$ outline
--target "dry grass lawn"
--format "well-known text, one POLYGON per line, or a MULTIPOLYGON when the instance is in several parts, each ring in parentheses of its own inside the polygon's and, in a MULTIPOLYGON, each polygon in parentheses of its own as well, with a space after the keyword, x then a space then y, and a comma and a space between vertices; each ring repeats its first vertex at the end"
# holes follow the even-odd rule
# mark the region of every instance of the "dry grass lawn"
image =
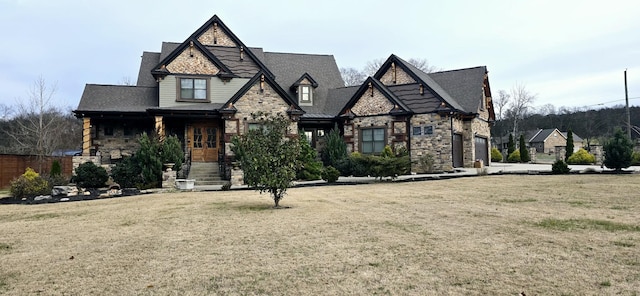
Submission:
POLYGON ((0 294, 16 295, 344 295, 516 295, 523 290, 528 295, 636 295, 640 288, 640 175, 633 175, 493 176, 407 183, 387 183, 351 186, 328 186, 291 189, 281 204, 292 208, 274 210, 269 196, 250 191, 240 191, 156 194, 105 200, 38 205, 0 205, 0 294))

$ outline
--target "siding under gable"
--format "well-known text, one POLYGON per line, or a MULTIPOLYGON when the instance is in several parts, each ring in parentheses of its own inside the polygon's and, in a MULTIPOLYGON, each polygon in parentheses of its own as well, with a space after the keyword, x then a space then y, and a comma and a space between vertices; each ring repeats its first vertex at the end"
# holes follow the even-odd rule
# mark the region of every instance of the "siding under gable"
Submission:
MULTIPOLYGON (((249 81, 249 79, 243 78, 234 78, 227 82, 223 82, 219 77, 210 77, 210 83, 209 96, 212 104, 219 103, 225 103, 241 88, 249 81)), ((176 100, 178 88, 177 87, 176 76, 168 75, 159 83, 159 107, 171 107, 195 104, 191 102, 177 102, 176 100)))

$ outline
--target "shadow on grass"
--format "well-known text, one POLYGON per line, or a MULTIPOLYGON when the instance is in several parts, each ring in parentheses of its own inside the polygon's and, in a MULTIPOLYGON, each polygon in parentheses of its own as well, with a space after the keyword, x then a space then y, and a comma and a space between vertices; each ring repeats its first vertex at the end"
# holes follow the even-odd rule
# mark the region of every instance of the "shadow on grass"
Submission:
POLYGON ((604 220, 584 219, 560 219, 548 218, 534 224, 539 227, 556 230, 567 231, 579 229, 585 230, 588 229, 592 230, 617 231, 640 231, 640 226, 613 222, 604 220))

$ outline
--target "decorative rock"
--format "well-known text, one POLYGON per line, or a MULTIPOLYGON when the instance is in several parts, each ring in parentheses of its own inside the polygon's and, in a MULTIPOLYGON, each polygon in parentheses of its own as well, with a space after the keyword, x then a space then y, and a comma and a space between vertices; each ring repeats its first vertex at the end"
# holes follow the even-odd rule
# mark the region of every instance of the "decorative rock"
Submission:
POLYGON ((61 198, 60 201, 63 202, 71 200, 68 198, 61 198))
POLYGON ((68 186, 67 195, 68 197, 73 196, 77 196, 78 194, 78 188, 75 186, 68 186))
POLYGON ((118 184, 117 183, 113 183, 110 187, 109 185, 109 190, 120 190, 121 188, 122 187, 118 184))
POLYGON ((34 201, 51 200, 52 198, 52 196, 48 195, 39 195, 41 196, 36 196, 34 199, 34 201))
POLYGON ((51 195, 54 196, 68 196, 69 187, 67 186, 55 186, 52 189, 52 191, 51 195))
POLYGON ((122 190, 118 189, 109 189, 109 192, 108 190, 107 195, 112 197, 115 196, 121 196, 122 194, 122 190))
POLYGON ((89 191, 85 191, 84 190, 83 195, 87 196, 91 195, 91 192, 89 191))

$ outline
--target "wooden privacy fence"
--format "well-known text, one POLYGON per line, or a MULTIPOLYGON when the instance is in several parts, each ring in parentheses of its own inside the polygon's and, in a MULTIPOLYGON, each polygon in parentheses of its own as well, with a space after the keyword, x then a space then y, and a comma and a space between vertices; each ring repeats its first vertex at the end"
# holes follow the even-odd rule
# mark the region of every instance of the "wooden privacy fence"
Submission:
POLYGON ((42 172, 37 172, 39 167, 40 167, 37 156, 31 155, 22 155, 0 154, 0 188, 7 188, 10 186, 10 182, 24 173, 27 167, 33 168, 36 172, 43 174, 49 174, 53 161, 58 160, 61 164, 63 176, 71 176, 73 169, 72 156, 52 157, 44 157, 44 160, 42 164, 42 172))

